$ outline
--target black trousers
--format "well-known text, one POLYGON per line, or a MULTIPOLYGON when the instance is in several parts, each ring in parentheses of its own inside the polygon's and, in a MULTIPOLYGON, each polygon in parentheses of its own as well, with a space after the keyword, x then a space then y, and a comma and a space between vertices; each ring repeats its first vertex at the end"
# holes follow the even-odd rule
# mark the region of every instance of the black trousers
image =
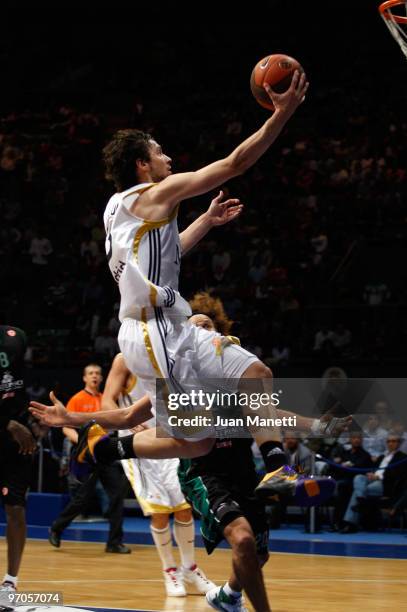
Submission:
POLYGON ((108 515, 110 526, 107 545, 121 544, 123 537, 123 501, 125 493, 127 489, 127 480, 123 472, 121 465, 118 463, 110 465, 98 465, 88 478, 79 488, 68 504, 61 513, 54 521, 51 528, 59 534, 80 514, 87 505, 94 493, 97 481, 99 478, 110 500, 108 515))
POLYGON ((333 522, 336 524, 340 524, 344 516, 347 509, 348 504, 352 494, 353 488, 353 478, 343 479, 339 479, 338 477, 336 490, 335 494, 333 498, 334 502, 334 511, 333 522))

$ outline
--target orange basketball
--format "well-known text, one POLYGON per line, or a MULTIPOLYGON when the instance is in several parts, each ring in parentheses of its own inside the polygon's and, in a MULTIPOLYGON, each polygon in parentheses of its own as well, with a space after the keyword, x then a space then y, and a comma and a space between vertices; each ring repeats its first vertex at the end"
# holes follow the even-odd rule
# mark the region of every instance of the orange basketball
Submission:
POLYGON ((265 57, 256 64, 252 72, 250 82, 251 90, 258 103, 265 108, 271 110, 275 110, 270 98, 264 88, 264 83, 268 83, 272 89, 278 93, 282 93, 288 89, 291 83, 293 74, 296 69, 303 73, 303 68, 295 58, 282 54, 273 54, 265 57))

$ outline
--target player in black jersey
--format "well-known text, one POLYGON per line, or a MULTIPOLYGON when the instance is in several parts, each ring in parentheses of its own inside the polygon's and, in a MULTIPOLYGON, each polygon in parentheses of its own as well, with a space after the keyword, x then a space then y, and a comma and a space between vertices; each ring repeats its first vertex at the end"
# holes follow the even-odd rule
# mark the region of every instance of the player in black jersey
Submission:
POLYGON ((10 420, 17 420, 21 422, 29 417, 25 392, 24 369, 24 356, 27 344, 26 336, 23 330, 15 327, 0 324, 0 430, 4 430, 10 420))
MULTIPOLYGON (((209 555, 223 539, 227 540, 232 549, 232 573, 226 584, 211 590, 206 595, 208 603, 216 610, 227 610, 240 611, 245 609, 242 596, 243 588, 246 592, 255 610, 270 610, 261 569, 268 559, 268 528, 264 506, 255 495, 254 491, 259 481, 255 468, 251 448, 252 438, 217 438, 212 449, 207 455, 192 459, 181 459, 178 473, 183 493, 195 510, 199 513, 201 521, 201 533, 209 555)), ((221 301, 206 294, 199 294, 191 304, 194 311, 199 308, 200 313, 191 317, 189 322, 209 330, 220 331, 227 337, 231 324, 224 311, 221 301)), ((239 342, 236 338, 228 336, 234 342, 239 342)))
POLYGON ((8 568, 0 587, 0 591, 16 591, 18 573, 24 548, 26 536, 25 509, 25 501, 31 475, 32 461, 32 454, 36 448, 36 442, 29 425, 31 416, 28 410, 28 399, 25 392, 24 357, 27 343, 24 331, 16 327, 4 325, 0 325, 0 497, 6 513, 7 527, 8 568))

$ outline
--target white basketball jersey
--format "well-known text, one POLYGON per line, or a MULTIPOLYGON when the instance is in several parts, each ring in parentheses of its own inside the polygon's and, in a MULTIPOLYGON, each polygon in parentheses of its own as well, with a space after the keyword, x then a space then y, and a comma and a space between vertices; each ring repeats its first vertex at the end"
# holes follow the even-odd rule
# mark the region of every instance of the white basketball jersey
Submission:
POLYGON ((177 209, 167 218, 157 221, 144 220, 130 213, 130 208, 143 192, 153 187, 155 183, 143 183, 135 186, 123 192, 114 194, 110 199, 104 212, 104 222, 106 234, 106 252, 111 272, 119 287, 121 298, 119 317, 121 322, 125 317, 140 319, 141 309, 149 307, 162 307, 171 308, 175 315, 190 316, 191 310, 187 301, 182 298, 178 291, 181 252, 177 220, 177 209))

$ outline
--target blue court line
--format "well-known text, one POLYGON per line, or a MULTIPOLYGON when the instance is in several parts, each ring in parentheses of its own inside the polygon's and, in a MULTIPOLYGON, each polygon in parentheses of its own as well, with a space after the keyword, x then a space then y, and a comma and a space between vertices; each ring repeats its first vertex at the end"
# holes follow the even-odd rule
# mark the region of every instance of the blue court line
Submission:
MULTIPOLYGON (((303 527, 291 526, 271 531, 269 546, 271 552, 361 557, 407 559, 407 538, 405 534, 397 531, 371 533, 361 532, 354 534, 323 533, 313 534, 305 533, 303 527)), ((92 523, 80 522, 72 524, 63 534, 62 545, 64 540, 68 541, 107 542, 108 523, 92 523)), ((149 520, 144 518, 125 518, 124 523, 124 539, 127 544, 153 545, 149 525, 149 520)), ((48 528, 44 526, 28 525, 28 538, 47 540, 48 536, 48 528)), ((199 531, 199 522, 196 522, 196 546, 202 547, 203 543, 199 531)), ((0 537, 5 531, 5 525, 0 523, 0 537)), ((219 548, 228 548, 227 542, 222 542, 219 548)))

